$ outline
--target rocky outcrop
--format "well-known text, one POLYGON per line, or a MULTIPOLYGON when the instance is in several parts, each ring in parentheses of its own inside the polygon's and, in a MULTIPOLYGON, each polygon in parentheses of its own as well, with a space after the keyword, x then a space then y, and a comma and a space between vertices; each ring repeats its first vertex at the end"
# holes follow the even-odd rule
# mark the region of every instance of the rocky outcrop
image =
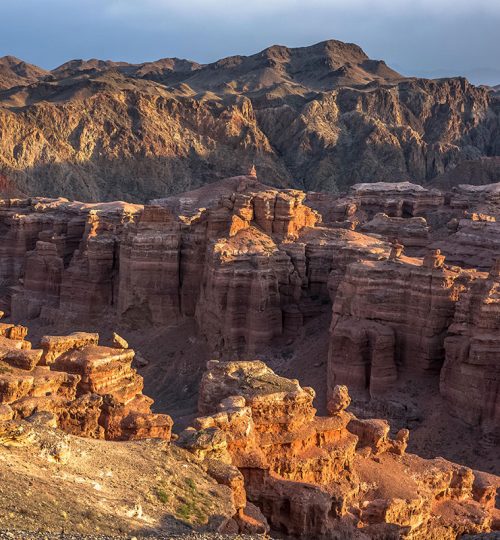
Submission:
POLYGON ((440 391, 447 401, 452 412, 470 425, 481 425, 486 441, 492 444, 498 444, 500 440, 500 364, 498 360, 500 352, 500 259, 497 259, 489 274, 474 280, 469 290, 463 294, 458 303, 453 321, 449 329, 449 334, 445 341, 446 359, 441 372, 440 391))
POLYGON ((170 439, 172 421, 167 415, 153 414, 150 409, 153 400, 142 394, 143 380, 131 367, 134 351, 130 349, 116 349, 98 345, 99 336, 95 334, 75 333, 68 336, 44 336, 41 340, 40 349, 32 349, 29 341, 24 340, 26 332, 21 332, 13 325, 6 324, 0 337, 0 403, 3 412, 2 419, 9 420, 29 419, 42 413, 52 414, 54 425, 67 432, 75 435, 116 440, 151 438, 170 439))
POLYGON ((472 211, 478 207, 487 213, 496 213, 500 204, 500 183, 492 183, 494 184, 478 185, 462 184, 452 187, 450 197, 450 207, 457 209, 462 209, 468 211, 472 211))
POLYGON ((215 350, 227 348, 229 355, 256 350, 280 336, 293 337, 309 319, 328 309, 329 299, 350 261, 365 257, 380 257, 388 248, 383 241, 345 230, 320 226, 321 216, 307 205, 304 192, 271 190, 258 183, 253 176, 226 180, 236 191, 220 189, 221 196, 207 199, 207 208, 202 207, 206 198, 198 193, 176 199, 160 200, 143 208, 118 203, 87 205, 60 200, 34 199, 6 201, 2 246, 11 252, 2 259, 5 269, 5 294, 1 296, 14 321, 40 317, 46 322, 69 321, 89 321, 101 316, 110 316, 135 325, 167 325, 194 315, 215 350), (28 227, 21 224, 29 224, 29 238, 20 243, 16 239, 22 229, 25 238, 28 227))
MULTIPOLYGON (((214 349, 223 351, 229 354, 240 353, 246 350, 253 351, 282 334, 283 328, 280 288, 288 287, 294 278, 294 268, 287 254, 279 250, 273 239, 253 228, 242 230, 230 239, 225 239, 215 244, 207 256, 207 263, 203 279, 200 300, 197 306, 197 319, 202 330, 209 338, 214 349)), ((297 276, 295 280, 300 296, 301 279, 297 276)))
POLYGON ((14 296, 12 300, 12 312, 15 320, 25 320, 34 319, 40 316, 43 307, 58 307, 60 298, 62 278, 64 270, 64 263, 63 258, 58 252, 56 244, 39 240, 33 251, 28 251, 24 262, 25 266, 22 292, 14 296))
MULTIPOLYGON (((203 416, 180 435, 179 444, 194 453, 201 462, 236 468, 244 477, 244 488, 238 483, 241 505, 246 498, 258 506, 273 528, 287 535, 303 538, 362 537, 371 538, 408 536, 418 540, 426 538, 454 538, 465 532, 487 532, 492 528, 492 503, 483 504, 495 492, 496 478, 487 480, 468 469, 442 459, 425 460, 405 452, 409 434, 402 429, 393 440, 388 436, 389 425, 381 420, 359 420, 345 410, 350 401, 346 387, 337 387, 331 400, 330 417, 318 418, 312 405, 314 390, 300 387, 298 381, 279 377, 260 361, 230 362, 210 361, 200 386, 199 409, 203 416)), ((242 517, 246 511, 240 505, 242 517)))
POLYGON ((424 371, 429 370, 439 371, 444 359, 444 341, 448 327, 453 318, 456 302, 460 294, 465 288, 469 277, 458 268, 443 266, 444 257, 437 252, 430 252, 421 260, 400 256, 401 247, 394 249, 387 261, 366 261, 351 264, 337 292, 333 308, 328 369, 328 378, 330 391, 339 383, 361 389, 368 389, 372 395, 386 391, 396 379, 400 370, 424 371))
POLYGON ((207 235, 218 239, 208 244, 196 316, 200 328, 210 341, 212 349, 228 357, 247 353, 252 354, 277 338, 295 336, 307 321, 328 309, 329 301, 349 261, 367 257, 380 258, 389 250, 386 242, 347 230, 323 227, 319 224, 320 216, 302 203, 303 194, 287 191, 280 193, 268 191, 251 194, 235 194, 231 199, 223 199, 217 208, 208 213, 207 235))
POLYGON ((423 216, 440 208, 444 203, 444 195, 438 190, 425 188, 419 185, 408 182, 393 183, 385 182, 355 184, 350 191, 350 195, 359 208, 365 212, 370 217, 382 212, 392 218, 423 216))

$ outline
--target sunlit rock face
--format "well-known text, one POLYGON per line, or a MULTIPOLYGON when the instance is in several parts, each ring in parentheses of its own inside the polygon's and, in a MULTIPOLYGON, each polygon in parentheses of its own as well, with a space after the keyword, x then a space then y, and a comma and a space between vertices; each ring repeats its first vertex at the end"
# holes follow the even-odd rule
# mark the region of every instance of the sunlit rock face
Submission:
POLYGON ((131 366, 135 351, 128 349, 119 349, 99 345, 99 335, 79 332, 65 336, 45 336, 41 338, 40 349, 32 349, 32 343, 24 339, 27 332, 26 328, 4 323, 0 325, 0 404, 3 420, 14 420, 31 419, 40 414, 50 414, 54 426, 74 435, 115 440, 154 438, 170 439, 172 420, 166 415, 152 413, 150 408, 153 400, 142 394, 143 380, 131 366))
POLYGON ((318 417, 312 403, 314 392, 311 388, 302 388, 298 381, 279 377, 262 362, 256 361, 209 362, 200 387, 199 404, 200 417, 180 435, 179 444, 188 449, 209 466, 234 467, 242 473, 245 484, 232 487, 243 501, 251 501, 259 507, 273 529, 301 538, 358 537, 362 538, 397 537, 410 534, 413 538, 452 538, 460 533, 490 531, 494 512, 492 498, 498 478, 479 473, 442 459, 426 460, 405 452, 410 432, 401 429, 393 440, 389 435, 389 424, 382 419, 360 420, 346 410, 351 402, 346 386, 335 386, 328 405, 330 417, 318 417))
MULTIPOLYGON (((1 165, 0 192, 67 197, 88 201, 121 199, 140 203, 209 184, 254 164, 275 186, 339 193, 356 184, 409 181, 427 184, 446 173, 450 184, 463 183, 463 173, 453 174, 466 160, 485 161, 482 169, 499 154, 499 129, 498 98, 486 88, 476 87, 462 77, 433 80, 404 77, 379 60, 370 59, 359 46, 331 40, 295 49, 276 45, 250 56, 235 56, 204 65, 188 61, 166 59, 140 64, 71 61, 50 72, 32 66, 30 76, 20 76, 17 68, 2 65, 0 108, 0 161, 1 165)), ((483 182, 482 175, 470 174, 471 181, 483 182)))

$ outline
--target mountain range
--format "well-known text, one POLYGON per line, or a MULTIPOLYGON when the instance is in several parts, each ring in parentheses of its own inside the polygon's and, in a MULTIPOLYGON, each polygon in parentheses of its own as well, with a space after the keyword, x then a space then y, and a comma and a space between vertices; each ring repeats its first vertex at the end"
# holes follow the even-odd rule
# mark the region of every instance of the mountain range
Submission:
POLYGON ((453 184, 453 170, 467 161, 468 183, 493 181, 499 174, 500 138, 500 100, 497 87, 476 87, 463 78, 425 79, 402 76, 380 60, 370 59, 358 45, 331 40, 306 47, 292 48, 276 45, 250 56, 231 56, 206 65, 173 57, 140 64, 99 60, 72 60, 49 72, 10 56, 0 58, 0 189, 2 193, 69 197, 87 201, 120 199, 138 202, 182 192, 228 176, 244 173, 255 163, 259 178, 272 185, 316 191, 341 192, 354 183, 410 180, 421 184, 438 183, 442 177, 453 184))

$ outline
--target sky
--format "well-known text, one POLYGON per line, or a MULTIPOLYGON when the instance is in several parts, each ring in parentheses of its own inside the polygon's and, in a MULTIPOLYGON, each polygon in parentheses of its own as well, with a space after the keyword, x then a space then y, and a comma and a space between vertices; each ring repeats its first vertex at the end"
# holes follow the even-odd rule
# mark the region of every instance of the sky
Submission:
POLYGON ((304 46, 328 39, 336 39, 359 44, 371 58, 384 60, 392 67, 405 75, 432 77, 463 75, 476 84, 500 84, 500 0, 246 0, 52 0, 0 0, 0 56, 12 55, 50 70, 73 58, 94 58, 140 62, 166 57, 186 58, 204 63, 235 54, 252 54, 270 45, 304 46))

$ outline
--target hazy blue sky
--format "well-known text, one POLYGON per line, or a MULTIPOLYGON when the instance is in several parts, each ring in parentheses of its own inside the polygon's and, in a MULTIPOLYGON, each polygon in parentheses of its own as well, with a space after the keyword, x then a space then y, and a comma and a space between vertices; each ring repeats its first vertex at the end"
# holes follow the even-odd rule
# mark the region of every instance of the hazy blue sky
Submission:
POLYGON ((405 74, 426 76, 465 75, 477 83, 500 84, 500 0, 250 0, 244 2, 234 0, 0 0, 0 56, 10 54, 46 68, 53 68, 71 58, 97 58, 139 62, 172 56, 207 62, 233 54, 250 54, 276 43, 291 46, 301 46, 332 38, 356 43, 362 46, 370 57, 385 60, 394 68, 405 74))

